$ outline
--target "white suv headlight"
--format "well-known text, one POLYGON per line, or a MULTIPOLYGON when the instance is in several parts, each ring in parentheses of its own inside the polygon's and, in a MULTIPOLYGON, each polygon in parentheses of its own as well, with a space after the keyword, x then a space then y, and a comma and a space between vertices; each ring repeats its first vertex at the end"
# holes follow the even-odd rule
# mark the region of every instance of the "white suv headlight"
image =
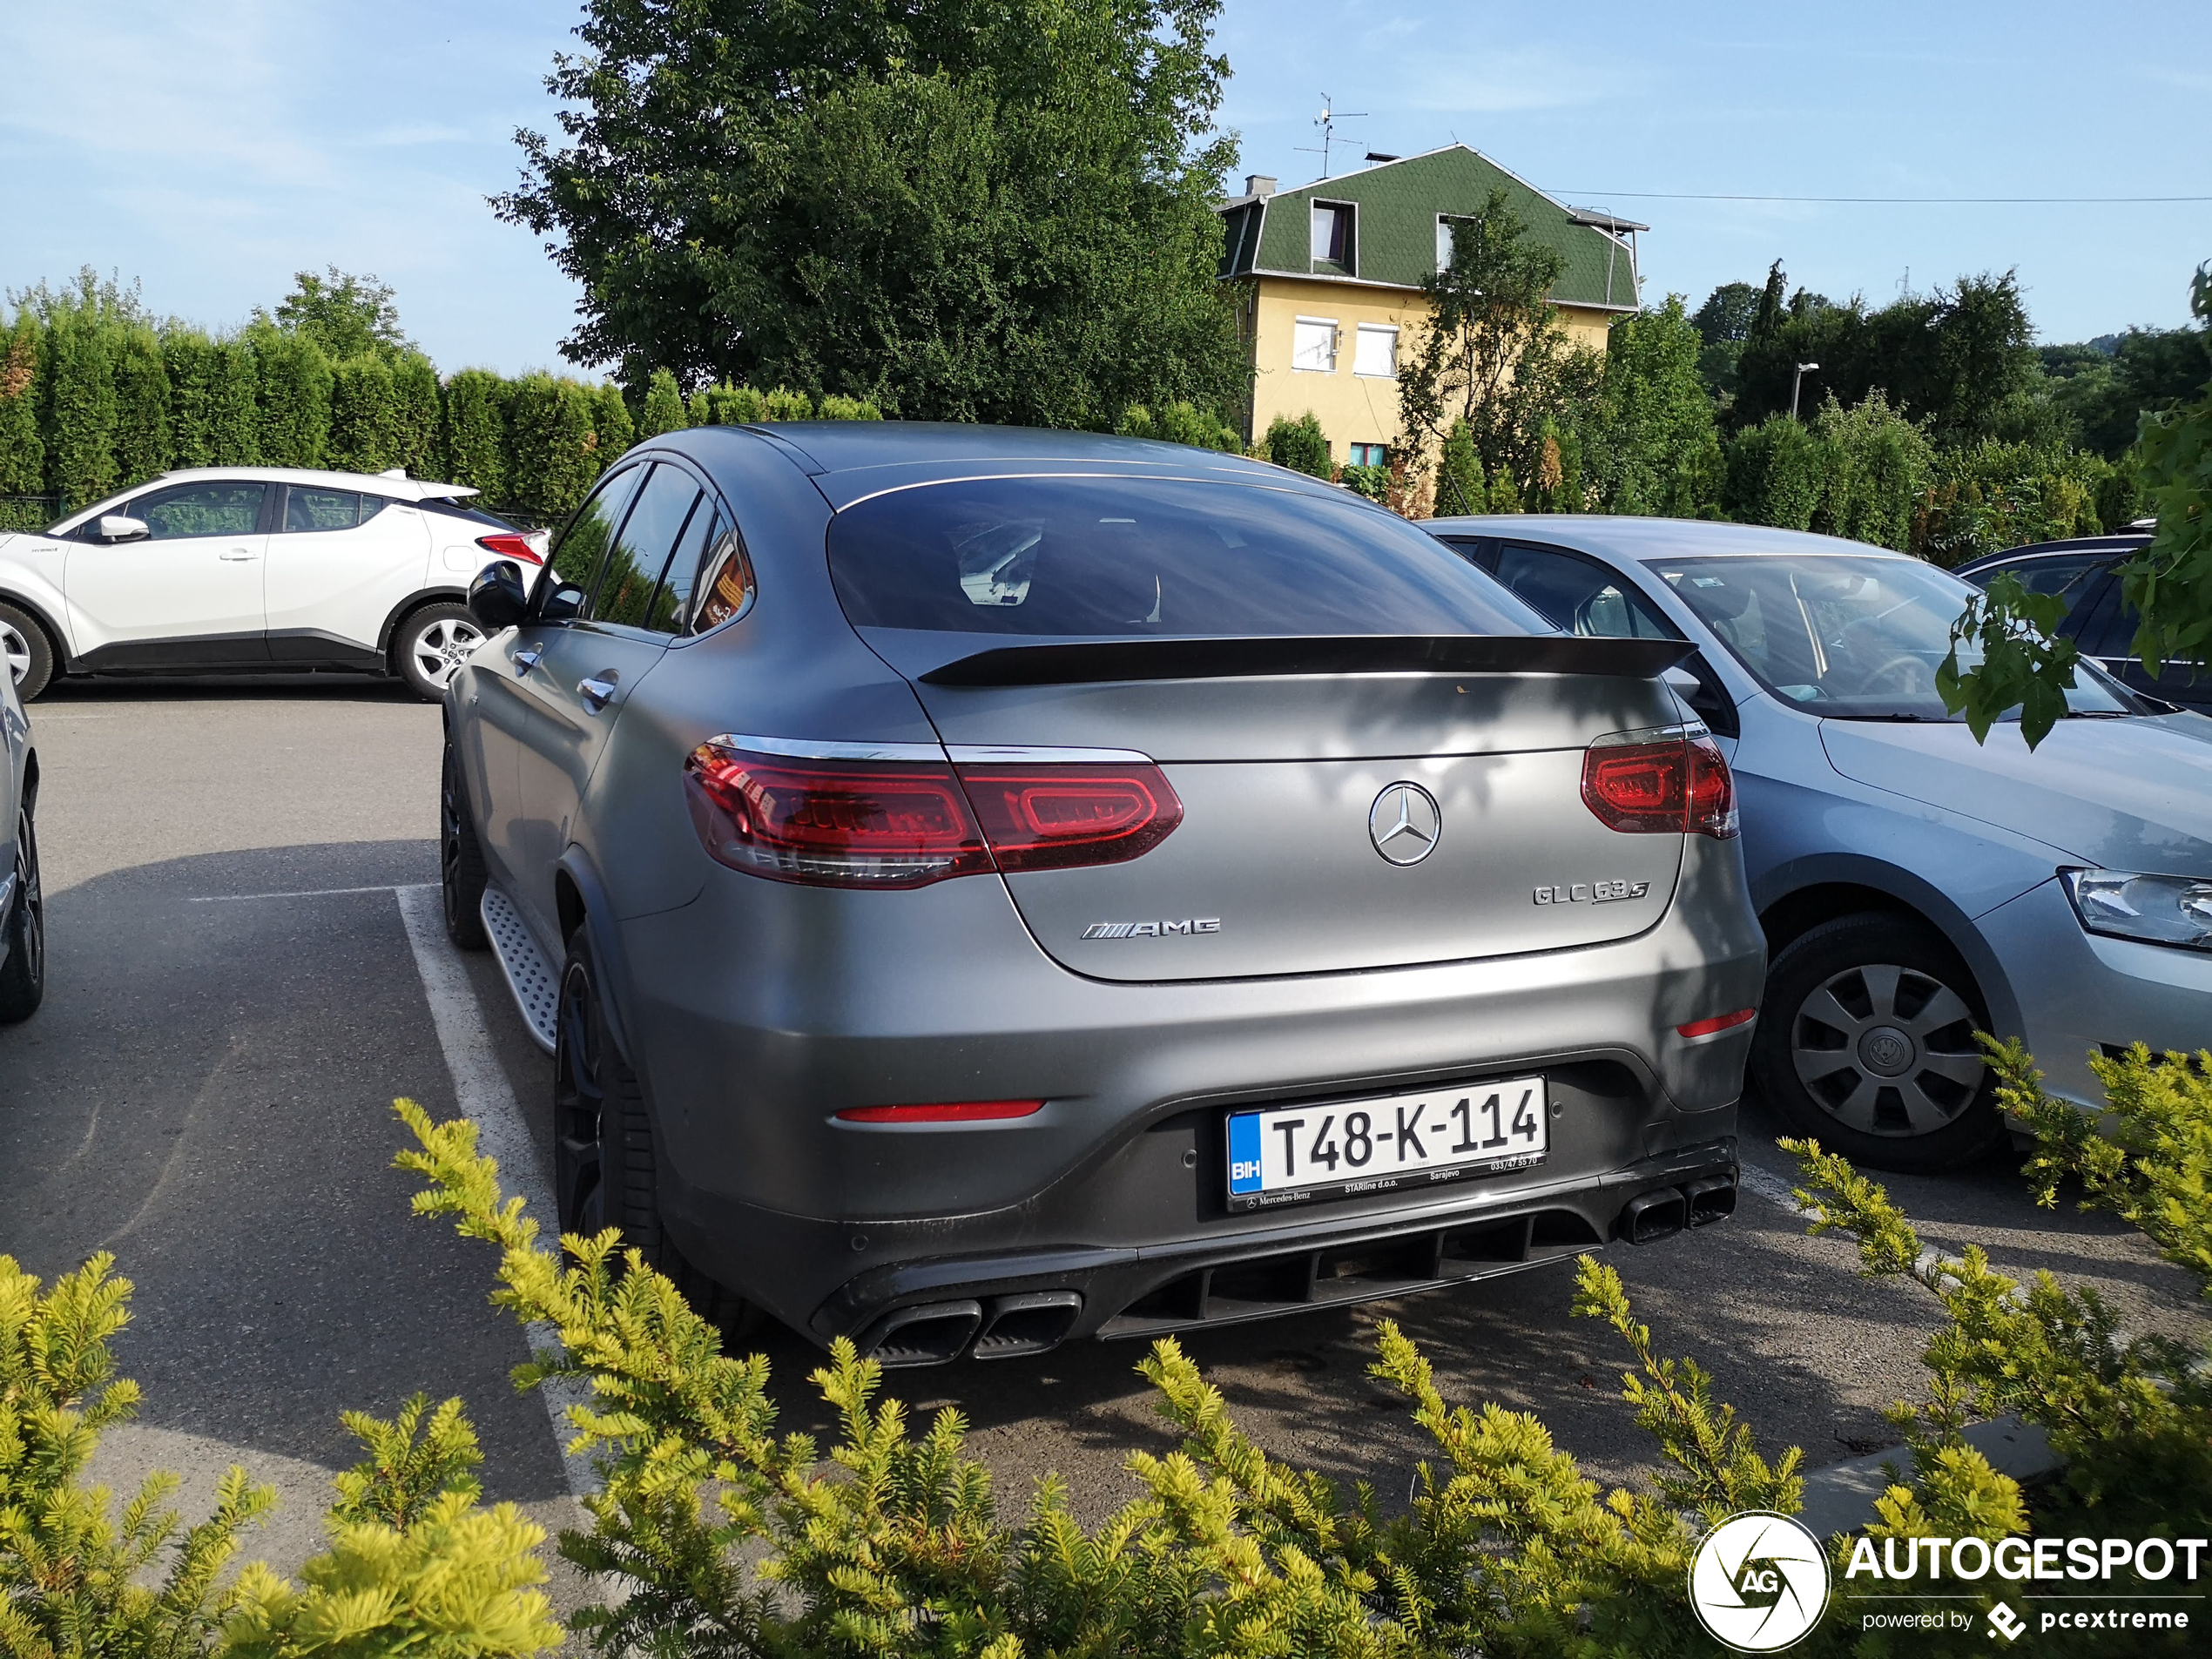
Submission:
POLYGON ((2212 952, 2212 880, 2083 868, 2062 872, 2062 880, 2081 925, 2090 933, 2212 952))

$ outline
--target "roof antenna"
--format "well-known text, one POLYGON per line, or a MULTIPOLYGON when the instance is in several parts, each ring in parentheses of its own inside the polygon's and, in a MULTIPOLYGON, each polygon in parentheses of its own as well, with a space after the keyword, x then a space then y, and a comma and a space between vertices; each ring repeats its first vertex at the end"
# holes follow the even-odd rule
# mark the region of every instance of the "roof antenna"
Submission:
POLYGON ((1334 126, 1337 120, 1363 118, 1370 112, 1361 111, 1334 111, 1329 97, 1325 91, 1323 106, 1314 123, 1320 129, 1323 141, 1321 146, 1296 146, 1301 152, 1321 153, 1324 158, 1324 179, 1331 176, 1330 150, 1335 142, 1357 142, 1351 138, 1339 139, 1335 136, 1334 126))

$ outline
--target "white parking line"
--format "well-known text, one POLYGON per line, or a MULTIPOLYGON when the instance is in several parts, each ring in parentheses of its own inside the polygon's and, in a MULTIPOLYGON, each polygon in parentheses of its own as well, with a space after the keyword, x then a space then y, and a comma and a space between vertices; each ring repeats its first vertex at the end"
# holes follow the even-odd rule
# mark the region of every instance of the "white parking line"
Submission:
POLYGON ((220 894, 192 897, 187 900, 194 903, 225 902, 293 899, 379 893, 406 893, 411 888, 387 885, 353 887, 328 889, 290 891, 243 894, 220 894))
MULTIPOLYGON (((441 1046, 453 1080, 458 1110, 478 1125, 477 1150, 496 1160, 504 1192, 522 1197, 549 1241, 558 1231, 550 1187, 515 1096, 485 1028, 482 1013, 459 955, 445 934, 439 887, 428 884, 382 889, 395 893, 441 1046)), ((540 1387, 571 1492, 580 1498, 598 1489, 600 1482, 588 1461, 565 1450, 572 1435, 566 1414, 569 1405, 589 1403, 589 1392, 578 1383, 555 1381, 540 1387)), ((539 1321, 528 1326, 528 1340, 534 1352, 558 1348, 557 1337, 550 1325, 539 1321)))
POLYGON ((1791 1184, 1781 1177, 1747 1163, 1739 1165, 1739 1184, 1741 1187, 1793 1213, 1797 1211, 1791 1184))

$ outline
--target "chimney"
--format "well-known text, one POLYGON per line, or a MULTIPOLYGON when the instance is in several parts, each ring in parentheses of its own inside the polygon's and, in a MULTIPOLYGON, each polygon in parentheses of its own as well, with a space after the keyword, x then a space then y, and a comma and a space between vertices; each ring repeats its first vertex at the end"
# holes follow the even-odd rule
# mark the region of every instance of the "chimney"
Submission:
POLYGON ((1255 174, 1247 176, 1245 194, 1249 196, 1264 197, 1271 196, 1277 190, 1277 179, 1274 176, 1255 174))

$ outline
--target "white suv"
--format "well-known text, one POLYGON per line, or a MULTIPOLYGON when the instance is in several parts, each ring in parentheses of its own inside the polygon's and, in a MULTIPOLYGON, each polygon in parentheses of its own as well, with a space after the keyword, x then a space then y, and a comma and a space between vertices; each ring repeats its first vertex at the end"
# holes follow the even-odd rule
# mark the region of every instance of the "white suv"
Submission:
POLYGON ((462 604, 468 582, 491 557, 540 564, 546 538, 463 504, 474 489, 405 477, 284 469, 213 468, 174 471, 71 516, 42 534, 0 534, 0 654, 25 703, 60 674, 293 671, 333 668, 396 675, 433 701, 483 636, 462 604))

